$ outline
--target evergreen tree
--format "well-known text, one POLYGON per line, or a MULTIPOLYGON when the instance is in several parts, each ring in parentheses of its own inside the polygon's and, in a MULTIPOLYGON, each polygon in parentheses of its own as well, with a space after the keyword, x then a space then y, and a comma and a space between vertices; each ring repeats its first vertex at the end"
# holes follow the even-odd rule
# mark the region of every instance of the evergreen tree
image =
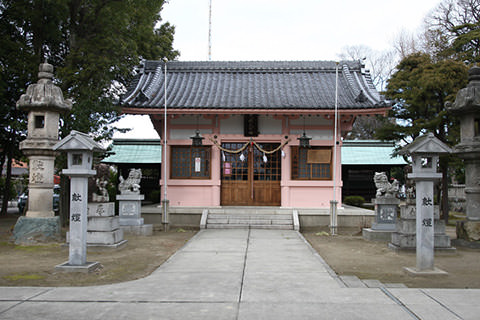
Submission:
MULTIPOLYGON (((453 60, 445 60, 435 61, 426 53, 415 53, 403 59, 397 67, 397 71, 391 78, 387 86, 386 97, 396 102, 388 115, 396 121, 386 122, 384 127, 377 129, 377 137, 384 140, 402 141, 406 144, 411 142, 420 135, 431 131, 438 138, 449 145, 455 145, 459 140, 459 123, 451 114, 446 111, 445 105, 446 101, 454 101, 457 92, 467 84, 467 74, 468 68, 461 62, 453 60)), ((442 195, 448 195, 448 159, 443 158, 440 163, 440 170, 442 174, 442 195)), ((448 208, 448 197, 443 197, 442 208, 448 208)), ((443 217, 448 220, 448 214, 443 217)))
POLYGON ((116 129, 110 125, 120 118, 118 107, 115 103, 125 84, 131 79, 134 66, 138 64, 141 57, 148 59, 175 58, 179 53, 172 48, 174 31, 174 27, 167 23, 161 24, 160 13, 165 0, 0 0, 0 125, 1 161, 13 157, 18 150, 18 142, 24 139, 25 131, 25 115, 15 109, 15 103, 30 83, 36 82, 38 65, 46 59, 56 67, 56 80, 66 97, 75 101, 72 111, 61 118, 61 136, 65 136, 73 129, 85 132, 93 132, 98 139, 110 138, 116 129))

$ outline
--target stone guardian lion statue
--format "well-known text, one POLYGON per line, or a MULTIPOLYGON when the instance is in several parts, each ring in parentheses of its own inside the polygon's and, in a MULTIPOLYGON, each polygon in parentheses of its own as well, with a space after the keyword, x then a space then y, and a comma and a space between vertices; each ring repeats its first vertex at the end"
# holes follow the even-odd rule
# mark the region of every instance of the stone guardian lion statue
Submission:
POLYGON ((120 175, 119 179, 120 181, 118 188, 119 188, 121 194, 140 194, 140 183, 142 176, 142 174, 141 169, 130 169, 127 179, 125 179, 120 175))
POLYGON ((385 172, 376 172, 374 175, 374 182, 377 189, 376 194, 377 197, 395 197, 399 190, 399 183, 396 179, 391 183, 388 182, 388 180, 387 176, 385 172))

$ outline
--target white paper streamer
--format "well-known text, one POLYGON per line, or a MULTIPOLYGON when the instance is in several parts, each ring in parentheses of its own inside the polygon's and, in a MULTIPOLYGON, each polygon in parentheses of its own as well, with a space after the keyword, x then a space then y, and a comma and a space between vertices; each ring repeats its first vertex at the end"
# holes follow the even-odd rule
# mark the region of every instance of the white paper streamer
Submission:
POLYGON ((282 158, 285 158, 286 156, 286 155, 283 149, 282 148, 281 153, 282 158))
POLYGON ((224 163, 226 160, 226 159, 224 151, 222 151, 222 157, 224 163))
POLYGON ((242 162, 246 161, 245 160, 245 157, 243 153, 241 153, 240 157, 239 157, 242 162))
POLYGON ((264 163, 267 163, 268 160, 266 154, 265 156, 265 152, 263 155, 263 159, 264 163))

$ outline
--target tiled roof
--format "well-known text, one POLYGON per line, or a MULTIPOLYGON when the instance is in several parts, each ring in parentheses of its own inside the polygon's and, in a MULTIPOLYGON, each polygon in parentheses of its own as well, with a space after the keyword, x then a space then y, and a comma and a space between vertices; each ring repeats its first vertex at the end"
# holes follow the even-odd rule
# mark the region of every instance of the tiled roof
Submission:
POLYGON ((156 164, 161 163, 162 155, 161 151, 162 147, 159 139, 144 139, 140 140, 130 139, 114 139, 112 146, 111 155, 102 160, 103 163, 122 164, 120 163, 137 164, 156 164))
MULTIPOLYGON (((336 62, 331 61, 241 62, 214 62, 210 61, 198 62, 171 61, 167 63, 167 108, 234 109, 335 109, 336 62)), ((353 109, 382 108, 387 105, 374 87, 369 74, 364 69, 360 61, 345 61, 339 63, 339 72, 338 103, 339 109, 353 109)), ((122 100, 122 106, 129 108, 164 108, 164 97, 165 63, 161 61, 143 61, 134 80, 122 100)))
POLYGON ((384 142, 373 140, 348 140, 343 142, 341 152, 342 160, 341 158, 342 165, 405 165, 407 164, 403 157, 398 156, 392 157, 395 146, 393 142, 384 142))

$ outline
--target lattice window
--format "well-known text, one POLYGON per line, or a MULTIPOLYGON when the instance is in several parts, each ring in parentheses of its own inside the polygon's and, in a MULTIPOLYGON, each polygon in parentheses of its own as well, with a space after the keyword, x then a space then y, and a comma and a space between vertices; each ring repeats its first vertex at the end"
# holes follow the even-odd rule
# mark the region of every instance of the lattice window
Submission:
MULTIPOLYGON (((261 151, 254 147, 254 174, 253 176, 254 180, 267 181, 281 181, 281 151, 266 155, 267 161, 268 162, 264 162, 263 155, 261 151)), ((274 144, 260 143, 261 148, 267 151, 273 150, 279 146, 279 144, 274 144)))
POLYGON ((291 147, 292 155, 292 180, 332 180, 332 148, 328 147, 320 147, 302 148, 294 146, 295 147, 291 147))
MULTIPOLYGON (((224 152, 222 158, 225 157, 225 160, 222 159, 222 170, 221 172, 222 180, 233 180, 248 181, 248 157, 249 155, 247 150, 245 150, 241 153, 243 153, 244 157, 244 161, 240 161, 240 154, 236 154, 232 153, 224 152)), ((239 149, 244 146, 244 143, 222 143, 222 147, 229 150, 235 150, 239 149)))
POLYGON ((211 164, 211 147, 207 146, 198 147, 186 146, 171 146, 171 160, 170 164, 171 170, 171 179, 209 179, 211 170, 210 166, 211 164))

